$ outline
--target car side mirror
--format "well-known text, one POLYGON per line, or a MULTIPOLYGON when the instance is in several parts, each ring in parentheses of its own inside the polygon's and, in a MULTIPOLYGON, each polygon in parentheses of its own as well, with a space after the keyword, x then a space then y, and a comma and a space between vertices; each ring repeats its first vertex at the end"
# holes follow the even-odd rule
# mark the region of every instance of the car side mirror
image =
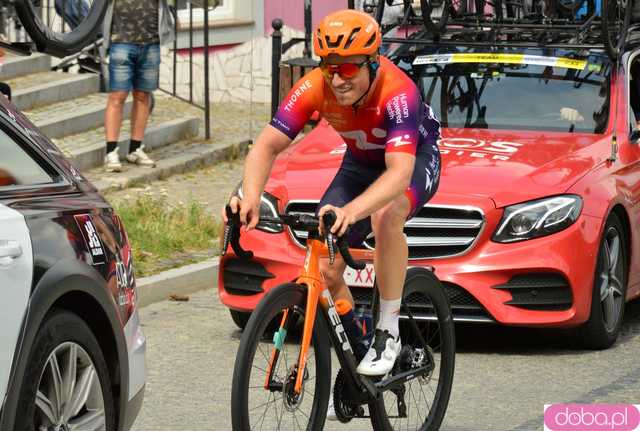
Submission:
POLYGON ((631 144, 640 144, 640 129, 636 128, 631 131, 629 138, 631 144))

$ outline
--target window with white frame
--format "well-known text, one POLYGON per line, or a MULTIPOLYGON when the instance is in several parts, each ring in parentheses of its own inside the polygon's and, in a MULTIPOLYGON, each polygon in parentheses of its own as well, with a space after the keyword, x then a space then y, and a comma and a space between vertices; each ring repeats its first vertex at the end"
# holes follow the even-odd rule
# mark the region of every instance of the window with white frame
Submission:
POLYGON ((234 14, 235 10, 234 6, 235 0, 178 0, 177 2, 178 18, 181 23, 189 23, 190 15, 190 7, 193 7, 193 23, 200 23, 204 22, 205 15, 205 11, 204 7, 208 7, 208 15, 210 21, 231 19, 235 18, 234 14))

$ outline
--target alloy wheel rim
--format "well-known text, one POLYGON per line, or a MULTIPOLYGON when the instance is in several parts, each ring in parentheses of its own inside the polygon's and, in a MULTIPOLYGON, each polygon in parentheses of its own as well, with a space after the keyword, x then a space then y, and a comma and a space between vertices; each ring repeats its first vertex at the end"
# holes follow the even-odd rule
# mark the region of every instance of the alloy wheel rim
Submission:
POLYGON ((36 409, 34 418, 38 431, 101 431, 106 430, 105 407, 100 380, 90 356, 81 346, 73 342, 65 342, 56 347, 47 360, 41 374, 36 395, 36 409))
POLYGON ((604 259, 602 267, 599 274, 599 290, 603 321, 607 332, 613 332, 619 321, 624 300, 623 295, 623 265, 622 246, 619 233, 614 227, 610 227, 606 233, 602 251, 604 259))

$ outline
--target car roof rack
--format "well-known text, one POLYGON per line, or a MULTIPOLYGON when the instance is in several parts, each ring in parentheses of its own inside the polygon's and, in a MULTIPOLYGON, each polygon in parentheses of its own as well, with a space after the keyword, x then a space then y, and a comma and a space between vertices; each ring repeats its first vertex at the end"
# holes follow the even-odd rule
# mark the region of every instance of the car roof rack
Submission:
MULTIPOLYGON (((402 43, 408 40, 415 44, 434 47, 453 46, 499 48, 532 48, 604 50, 612 60, 621 60, 623 54, 640 43, 640 24, 630 24, 632 10, 628 7, 624 10, 608 10, 607 14, 618 17, 624 15, 622 19, 608 19, 599 16, 601 11, 590 10, 587 14, 581 16, 554 18, 533 13, 520 18, 498 17, 488 14, 479 14, 468 13, 442 18, 440 24, 434 24, 432 18, 424 19, 409 9, 393 23, 381 25, 383 29, 384 41, 391 43, 402 43), (421 29, 411 35, 408 30, 404 38, 399 34, 403 29, 421 29), (620 29, 624 29, 625 38, 619 37, 620 29)), ((444 4, 443 9, 452 9, 451 0, 425 0, 420 5, 438 1, 444 4)), ((378 0, 390 4, 388 0, 378 0)), ((611 3, 604 0, 603 5, 611 3)))

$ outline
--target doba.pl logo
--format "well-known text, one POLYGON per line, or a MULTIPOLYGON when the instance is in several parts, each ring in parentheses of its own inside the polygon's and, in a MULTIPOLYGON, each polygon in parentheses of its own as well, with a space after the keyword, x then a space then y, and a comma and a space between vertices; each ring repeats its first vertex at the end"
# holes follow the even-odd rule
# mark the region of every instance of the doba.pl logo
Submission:
POLYGON ((640 431, 640 404, 552 404, 550 405, 545 405, 544 418, 544 431, 552 431, 640 431))

